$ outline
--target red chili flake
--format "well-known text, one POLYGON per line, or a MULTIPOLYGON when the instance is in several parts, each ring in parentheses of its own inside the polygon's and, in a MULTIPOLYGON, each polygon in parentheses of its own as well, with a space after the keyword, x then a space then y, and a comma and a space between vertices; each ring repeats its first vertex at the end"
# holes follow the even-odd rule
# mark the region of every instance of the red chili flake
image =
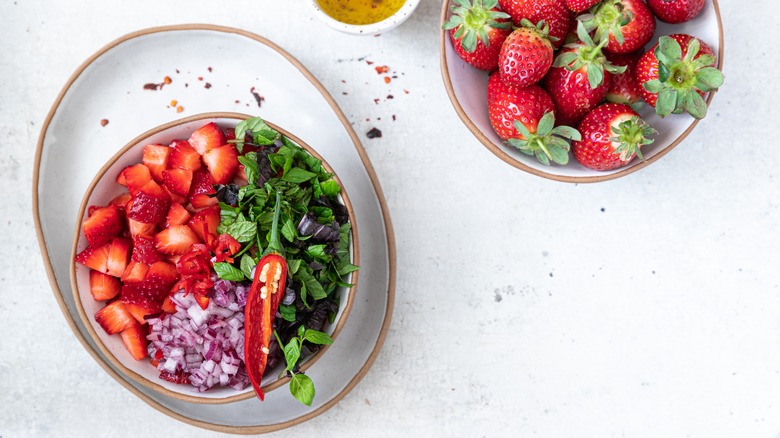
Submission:
POLYGON ((202 75, 201 77, 200 75, 197 79, 198 81, 202 81, 203 79, 202 75))
POLYGON ((341 84, 342 83, 346 84, 346 81, 345 80, 341 80, 341 84))
POLYGON ((101 119, 100 121, 100 125, 104 127, 109 123, 109 120, 107 119, 101 119))
POLYGON ((377 104, 381 101, 380 100, 379 98, 375 98, 374 100, 375 104, 377 104))
POLYGON ((372 65, 375 63, 372 61, 366 60, 366 62, 368 65, 372 65))
POLYGON ((382 132, 378 129, 374 127, 366 133, 367 137, 370 139, 377 138, 381 138, 382 136, 382 132))
POLYGON ((209 72, 212 72, 212 67, 209 66, 207 69, 209 72))
POLYGON ((387 97, 387 99, 394 99, 394 96, 391 94, 390 93, 387 97))
POLYGON ((211 84, 207 82, 206 84, 205 82, 204 88, 209 89, 213 86, 211 84))
POLYGON ((406 94, 409 94, 409 91, 405 89, 402 91, 406 94))
POLYGON ((392 116, 392 120, 395 121, 396 121, 396 116, 394 113, 392 116))
POLYGON ((166 84, 170 84, 172 83, 172 79, 168 76, 165 76, 163 82, 166 84))
POLYGON ((235 100, 235 104, 239 104, 241 102, 239 100, 235 100))
POLYGON ((176 112, 179 113, 183 112, 184 109, 183 106, 180 105, 176 107, 176 112))
POLYGON ((177 100, 171 100, 170 105, 172 107, 173 107, 177 106, 178 102, 177 100))
POLYGON ((388 84, 391 82, 391 78, 387 76, 384 77, 384 81, 387 85, 388 84))
POLYGON ((377 72, 377 74, 380 74, 387 73, 389 70, 388 66, 378 66, 374 68, 377 72))

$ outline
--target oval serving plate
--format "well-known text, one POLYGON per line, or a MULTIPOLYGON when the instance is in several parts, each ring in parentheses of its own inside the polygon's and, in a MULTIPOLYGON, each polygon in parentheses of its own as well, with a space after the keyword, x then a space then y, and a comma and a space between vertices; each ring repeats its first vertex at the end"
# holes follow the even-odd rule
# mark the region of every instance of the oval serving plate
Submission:
POLYGON ((58 96, 43 125, 37 147, 33 179, 33 211, 40 248, 54 295, 76 337, 102 368, 121 385, 160 412, 197 427, 229 433, 256 434, 283 429, 316 417, 337 403, 361 381, 377 357, 389 327, 394 301, 395 277, 395 243, 389 213, 373 167, 350 124, 327 91, 296 59, 265 38, 237 29, 211 25, 195 24, 146 29, 121 37, 101 49, 78 68, 58 96), (228 404, 197 404, 171 398, 131 381, 109 362, 90 339, 78 315, 69 282, 70 251, 80 202, 92 178, 116 151, 145 129, 192 114, 208 112, 253 112, 291 130, 327 160, 349 190, 356 220, 360 225, 360 282, 349 319, 335 342, 309 372, 318 389, 312 408, 293 400, 288 391, 272 391, 263 402, 253 398, 228 404), (173 100, 187 112, 177 113, 173 100), (234 53, 253 54, 237 58, 234 53), (165 75, 173 80, 165 85, 165 75))
MULTIPOLYGON (((440 65, 443 81, 452 104, 461 120, 472 133, 486 148, 500 159, 514 167, 537 176, 564 182, 579 183, 592 183, 616 179, 639 170, 657 161, 682 142, 700 121, 688 115, 673 115, 663 119, 656 115, 653 107, 645 105, 637 112, 660 133, 654 136, 655 142, 643 147, 644 161, 635 158, 628 166, 605 172, 601 172, 585 168, 572 157, 568 165, 564 166, 555 165, 545 166, 532 157, 525 155, 513 147, 505 144, 494 132, 489 122, 487 106, 487 92, 488 74, 472 67, 459 58, 446 31, 440 30, 440 65)), ((723 70, 724 42, 723 26, 717 0, 708 0, 705 8, 697 18, 685 23, 673 25, 657 20, 656 32, 648 47, 652 47, 660 36, 676 33, 687 33, 700 38, 710 46, 717 55, 717 67, 723 70)), ((451 0, 444 0, 442 4, 441 23, 449 19, 451 0)), ((708 95, 706 100, 709 105, 715 94, 715 90, 708 95)))
MULTIPOLYGON (((77 226, 72 248, 70 274, 74 300, 82 324, 105 357, 126 376, 146 387, 174 398, 188 402, 209 404, 228 403, 255 397, 254 389, 250 386, 239 392, 233 388, 216 386, 208 391, 200 393, 191 385, 182 385, 160 379, 158 370, 146 361, 136 361, 131 357, 119 336, 108 335, 96 321, 94 315, 104 307, 104 303, 95 301, 90 294, 90 269, 78 264, 73 260, 78 252, 88 246, 80 226, 77 226)), ((127 192, 126 188, 115 182, 116 177, 125 167, 141 162, 145 144, 169 144, 172 140, 187 138, 199 127, 209 122, 214 122, 221 127, 234 128, 238 122, 252 116, 235 113, 204 113, 178 120, 153 128, 135 138, 117 152, 100 170, 92 181, 85 194, 78 213, 76 224, 82 224, 88 205, 106 205, 117 196, 127 192)), ((358 228, 347 190, 326 160, 308 145, 287 131, 266 120, 269 125, 320 160, 326 171, 334 174, 334 178, 342 188, 341 200, 347 209, 351 226, 350 253, 354 264, 360 265, 358 228)), ((329 324, 326 331, 335 341, 347 320, 353 303, 359 275, 357 271, 346 278, 353 286, 349 288, 342 288, 338 299, 342 304, 337 314, 335 324, 329 324)), ((283 368, 281 363, 264 379, 263 390, 266 394, 288 383, 289 377, 277 377, 283 368)), ((303 360, 299 370, 306 372, 331 346, 326 344, 315 354, 303 360)))

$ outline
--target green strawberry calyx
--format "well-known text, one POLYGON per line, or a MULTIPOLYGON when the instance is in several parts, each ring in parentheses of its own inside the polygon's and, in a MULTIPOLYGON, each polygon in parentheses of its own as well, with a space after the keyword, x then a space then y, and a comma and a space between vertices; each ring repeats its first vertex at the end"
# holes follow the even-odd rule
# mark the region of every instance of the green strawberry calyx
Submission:
POLYGON ((658 61, 658 78, 647 82, 643 84, 644 89, 651 93, 657 94, 656 113, 663 118, 670 114, 679 114, 687 112, 697 119, 703 119, 707 113, 707 103, 699 92, 706 93, 718 88, 725 82, 721 71, 714 67, 715 57, 709 54, 703 54, 697 58, 701 48, 701 42, 696 38, 691 39, 687 47, 687 53, 682 57, 682 47, 674 38, 662 35, 654 53, 658 61))
POLYGON ((485 47, 489 47, 490 43, 488 32, 488 28, 505 29, 511 29, 512 24, 508 21, 497 21, 501 19, 509 19, 509 15, 503 12, 492 10, 498 5, 498 0, 454 0, 456 4, 451 7, 452 14, 449 19, 441 26, 445 30, 457 29, 452 37, 461 41, 461 45, 466 52, 472 53, 476 50, 478 38, 485 47))
POLYGON ((638 116, 632 116, 632 117, 619 123, 618 125, 611 128, 613 135, 609 140, 618 145, 613 152, 620 156, 620 160, 624 162, 629 160, 635 154, 644 162, 644 158, 641 151, 641 147, 653 143, 654 139, 649 138, 658 132, 638 116))
POLYGON ((603 40, 598 44, 591 38, 582 21, 578 21, 577 30, 578 42, 563 47, 573 49, 561 52, 553 63, 553 67, 565 68, 570 71, 576 71, 585 67, 590 87, 595 89, 604 84, 604 71, 614 74, 620 74, 626 71, 627 66, 616 66, 609 62, 603 52, 603 48, 607 43, 607 39, 603 40))
POLYGON ((549 165, 551 161, 561 165, 566 165, 569 160, 570 145, 567 140, 581 141, 581 134, 574 128, 567 126, 555 126, 554 112, 550 111, 545 113, 538 123, 536 133, 531 133, 527 127, 516 119, 513 124, 523 138, 509 138, 508 143, 527 155, 536 157, 542 164, 549 165))
POLYGON ((521 28, 525 28, 530 29, 536 32, 539 37, 546 39, 551 42, 557 42, 559 38, 549 35, 550 26, 545 20, 541 20, 536 24, 525 18, 523 18, 520 23, 520 27, 515 27, 515 29, 521 28))
POLYGON ((631 11, 626 10, 621 0, 606 0, 591 8, 590 13, 579 16, 577 20, 583 22, 587 31, 591 32, 595 31, 594 38, 597 41, 608 41, 610 35, 613 35, 619 44, 625 43, 622 27, 628 24, 633 20, 634 16, 631 11))

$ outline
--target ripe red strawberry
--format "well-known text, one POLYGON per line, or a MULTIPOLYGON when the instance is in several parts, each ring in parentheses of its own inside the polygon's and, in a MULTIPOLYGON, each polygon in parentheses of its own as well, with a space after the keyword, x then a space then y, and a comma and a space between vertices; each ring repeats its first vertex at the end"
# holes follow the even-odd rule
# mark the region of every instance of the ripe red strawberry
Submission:
POLYGON ((137 325, 137 321, 133 317, 126 309, 121 301, 113 301, 95 314, 95 321, 110 335, 118 333, 134 325, 137 325))
POLYGON ((128 193, 123 193, 112 199, 109 203, 110 205, 114 205, 125 211, 128 203, 131 199, 131 195, 128 193))
POLYGON ((569 9, 570 10, 575 13, 580 13, 590 8, 599 2, 601 0, 566 0, 566 4, 569 9))
POLYGON ((137 323, 121 332, 121 337, 126 348, 132 357, 136 360, 140 360, 148 356, 148 340, 146 339, 147 333, 147 327, 137 323))
POLYGON ((133 240, 133 246, 131 260, 134 261, 150 265, 156 262, 164 260, 164 255, 157 251, 154 242, 154 238, 150 236, 135 236, 133 240))
POLYGON ((131 195, 134 195, 139 189, 153 179, 148 168, 143 164, 139 163, 132 166, 129 166, 122 170, 116 180, 119 184, 127 187, 131 195))
POLYGON ((142 236, 154 236, 156 228, 156 224, 152 223, 145 223, 141 222, 128 218, 128 227, 131 237, 142 236))
POLYGON ((172 203, 171 207, 166 218, 166 228, 175 225, 183 225, 187 223, 190 219, 191 215, 181 204, 176 203, 172 203))
POLYGON ((125 285, 133 283, 139 283, 143 281, 149 269, 149 265, 139 262, 135 261, 131 261, 128 265, 123 274, 121 278, 122 283, 125 285))
POLYGON ((191 170, 181 169, 170 169, 162 172, 163 181, 163 186, 175 195, 187 196, 189 192, 193 173, 191 170))
POLYGON ((569 32, 572 26, 573 20, 572 14, 567 7, 565 0, 498 0, 499 4, 502 10, 509 14, 513 22, 516 26, 520 26, 523 19, 526 19, 537 26, 542 19, 549 27, 549 35, 551 39, 553 47, 557 49, 563 44, 563 40, 569 32))
POLYGON ((586 29, 590 32, 595 31, 593 39, 600 42, 608 38, 608 43, 604 50, 618 54, 632 53, 641 49, 650 41, 655 31, 656 24, 653 14, 642 0, 604 0, 595 8, 593 13, 577 18, 586 25, 586 29))
POLYGON ((143 301, 145 302, 135 303, 124 302, 125 307, 128 312, 134 317, 139 324, 145 324, 146 321, 145 317, 149 315, 154 315, 159 313, 162 311, 160 303, 156 303, 149 301, 143 301))
POLYGON ((536 85, 523 88, 519 88, 508 86, 501 79, 498 72, 491 74, 488 84, 488 109, 490 122, 494 130, 502 139, 519 138, 520 134, 514 126, 515 121, 519 121, 524 124, 529 131, 536 132, 539 120, 548 112, 555 112, 555 107, 551 97, 543 89, 536 85))
POLYGON ((155 224, 164 220, 171 205, 171 200, 169 195, 154 181, 148 181, 133 197, 133 202, 127 214, 128 218, 141 222, 151 224, 155 224))
POLYGON ((192 244, 199 243, 198 237, 188 225, 178 225, 172 226, 159 232, 155 237, 155 245, 158 250, 164 254, 175 255, 187 253, 192 244))
POLYGON ((235 146, 229 144, 208 150, 202 157, 204 165, 205 164, 214 184, 226 184, 232 182, 239 165, 237 152, 235 146))
POLYGON ((522 22, 522 26, 513 31, 506 39, 501 49, 499 57, 499 71, 502 80, 510 86, 525 87, 539 82, 549 70, 554 58, 553 48, 548 36, 549 27, 544 23, 540 23, 539 27, 535 27, 532 23, 524 19, 522 22))
POLYGON ((198 212, 192 217, 188 223, 188 226, 193 230, 200 240, 202 242, 210 246, 210 239, 215 238, 217 233, 216 230, 220 222, 220 207, 217 206, 206 208, 198 212), (208 235, 212 236, 207 239, 208 235))
POLYGON ((167 262, 161 261, 155 263, 150 266, 143 280, 139 282, 125 282, 122 287, 120 299, 122 302, 138 304, 148 306, 151 302, 158 306, 169 293, 172 287, 179 280, 179 274, 175 271, 175 266, 167 262))
POLYGON ((186 140, 175 140, 170 144, 173 149, 170 158, 169 167, 183 169, 194 171, 202 167, 201 166, 200 154, 186 140))
POLYGON ((91 215, 83 222, 82 227, 85 237, 89 245, 95 247, 104 245, 108 242, 115 236, 119 235, 124 229, 124 212, 114 205, 109 205, 105 207, 94 209, 91 215))
POLYGON ((225 135, 218 126, 213 121, 195 130, 191 135, 188 141, 191 146, 201 155, 203 155, 209 150, 225 145, 226 143, 225 135))
POLYGON ((604 100, 608 90, 612 74, 624 72, 626 67, 618 67, 611 65, 601 51, 601 44, 597 46, 586 31, 582 22, 578 22, 578 28, 577 33, 581 41, 572 45, 568 45, 561 50, 545 80, 546 89, 555 103, 557 123, 561 125, 576 126, 584 116, 604 100))
POLYGON ((218 205, 218 200, 214 196, 208 196, 217 193, 213 186, 213 182, 209 173, 203 169, 194 172, 189 195, 189 199, 193 207, 197 209, 211 206, 218 205))
POLYGON ((172 150, 170 147, 163 145, 148 145, 144 147, 142 163, 149 168, 151 175, 155 181, 160 185, 163 181, 163 171, 169 167, 169 161, 172 150))
POLYGON ((579 125, 579 130, 582 136, 582 140, 572 142, 574 157, 584 166, 594 170, 605 171, 614 169, 627 165, 636 155, 643 159, 640 148, 654 141, 649 137, 657 132, 646 124, 633 109, 626 105, 610 103, 599 106, 586 116, 579 125))
POLYGON ((448 21, 441 25, 443 29, 448 30, 455 51, 467 63, 479 69, 488 71, 495 70, 498 66, 499 53, 505 39, 512 31, 509 15, 496 8, 497 0, 466 0, 452 7, 452 14, 448 21))
POLYGON ((640 57, 643 55, 639 52, 625 55, 618 55, 610 53, 606 53, 607 58, 614 66, 626 66, 625 72, 612 75, 609 90, 606 96, 606 100, 613 103, 620 103, 628 105, 636 109, 637 106, 641 106, 642 99, 641 94, 641 87, 636 79, 636 67, 640 57))
POLYGON ((110 244, 107 262, 107 269, 106 274, 118 277, 122 275, 126 268, 131 256, 131 248, 132 244, 130 240, 122 237, 117 237, 112 240, 110 244))
POLYGON ((654 14, 661 20, 665 22, 674 24, 686 22, 694 18, 700 14, 705 5, 705 0, 647 0, 648 5, 654 14))
POLYGON ((166 371, 160 372, 159 378, 173 383, 180 384, 190 384, 190 373, 184 372, 180 370, 173 373, 166 371))
POLYGON ((711 48, 702 41, 689 35, 681 34, 660 37, 658 44, 640 58, 636 74, 638 83, 642 85, 641 93, 645 101, 656 108, 656 113, 662 117, 672 114, 687 112, 697 119, 705 118, 707 111, 707 105, 703 97, 705 93, 719 88, 723 83, 723 75, 715 66, 716 58, 711 48))
POLYGON ((89 280, 91 294, 96 301, 106 301, 118 295, 120 291, 121 284, 118 278, 91 269, 89 280))
POLYGON ((109 251, 111 244, 109 243, 99 247, 94 247, 88 246, 74 257, 75 261, 96 271, 107 274, 108 270, 107 270, 109 251))

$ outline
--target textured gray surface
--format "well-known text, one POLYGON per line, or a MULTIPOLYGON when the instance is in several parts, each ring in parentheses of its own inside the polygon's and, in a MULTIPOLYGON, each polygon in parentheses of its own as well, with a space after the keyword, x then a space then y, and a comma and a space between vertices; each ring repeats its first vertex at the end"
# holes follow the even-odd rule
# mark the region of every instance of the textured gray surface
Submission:
POLYGON ((0 183, 7 189, 0 207, 4 251, 0 251, 0 317, 6 330, 0 341, 0 436, 210 436, 215 434, 180 423, 152 409, 108 377, 76 341, 49 290, 32 223, 30 192, 35 143, 45 114, 67 78, 83 60, 114 38, 143 27, 200 21, 244 28, 272 39, 303 62, 332 93, 360 135, 384 187, 397 234, 398 281, 395 317, 382 354, 363 382, 333 409, 310 422, 274 435, 405 436, 642 436, 775 437, 780 431, 780 299, 776 259, 780 241, 777 169, 780 159, 768 132, 777 119, 772 112, 780 91, 773 79, 778 64, 763 37, 770 35, 779 6, 768 0, 721 3, 726 29, 726 85, 716 97, 710 115, 683 144, 658 163, 626 178, 596 185, 564 185, 524 174, 499 161, 475 140, 454 114, 442 85, 438 65, 438 1, 424 0, 411 20, 382 37, 357 38, 335 33, 314 19, 303 2, 240 1, 224 11, 212 2, 32 2, 0 0, 0 42, 0 183), (388 85, 360 57, 403 74, 388 85), (363 134, 376 125, 385 135, 369 141, 363 134))

